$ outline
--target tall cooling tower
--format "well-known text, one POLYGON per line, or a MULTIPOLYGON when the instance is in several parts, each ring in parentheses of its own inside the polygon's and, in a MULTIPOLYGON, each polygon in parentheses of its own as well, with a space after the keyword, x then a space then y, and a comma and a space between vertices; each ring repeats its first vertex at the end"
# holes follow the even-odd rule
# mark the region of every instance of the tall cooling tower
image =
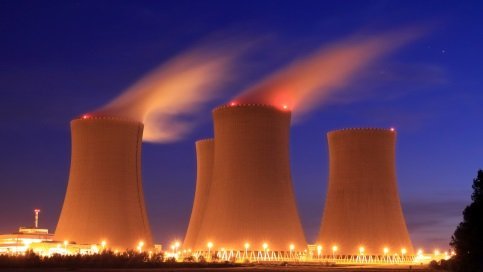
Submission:
POLYGON ((383 255, 385 247, 388 254, 413 254, 413 247, 409 236, 401 206, 397 187, 395 163, 395 152, 396 132, 392 129, 356 129, 334 130, 328 133, 329 156, 330 162, 328 192, 318 241, 330 251, 334 245, 338 247, 336 254, 351 255, 359 254, 360 247, 364 247, 364 254, 383 255))
POLYGON ((213 168, 214 150, 214 143, 213 139, 204 139, 196 142, 197 173, 195 196, 190 221, 183 245, 183 248, 189 249, 193 248, 198 234, 204 213, 209 194, 210 184, 211 186, 213 168))
POLYGON ((55 239, 61 241, 66 240, 84 244, 99 244, 103 239, 108 243, 108 247, 121 249, 136 248, 139 242, 143 241, 146 247, 152 245, 152 238, 144 201, 141 177, 141 147, 143 127, 142 123, 104 117, 85 117, 71 121, 72 143, 72 154, 69 180, 66 194, 62 210, 55 234, 55 239))
POLYGON ((203 220, 193 250, 207 250, 207 243, 211 242, 216 249, 222 248, 235 250, 244 248, 245 243, 250 243, 250 250, 260 250, 265 242, 270 250, 281 251, 289 251, 289 244, 294 244, 297 249, 306 248, 306 243, 296 205, 291 179, 289 157, 289 142, 290 112, 280 110, 274 107, 266 105, 252 105, 224 106, 217 108, 213 111, 215 143, 214 156, 213 178, 203 220))

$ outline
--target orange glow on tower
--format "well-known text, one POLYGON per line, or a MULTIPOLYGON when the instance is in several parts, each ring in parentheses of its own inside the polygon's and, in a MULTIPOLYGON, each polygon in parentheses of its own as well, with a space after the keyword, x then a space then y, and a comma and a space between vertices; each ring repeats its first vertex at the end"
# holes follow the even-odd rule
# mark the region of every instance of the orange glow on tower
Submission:
POLYGON ((380 246, 383 245, 387 248, 404 248, 404 254, 410 254, 414 252, 403 214, 398 193, 395 160, 395 147, 397 133, 390 129, 366 128, 354 128, 331 131, 327 134, 329 149, 329 180, 326 200, 318 242, 337 242, 340 248, 340 253, 349 255, 356 253, 357 247, 364 247, 364 254, 380 254, 380 246))

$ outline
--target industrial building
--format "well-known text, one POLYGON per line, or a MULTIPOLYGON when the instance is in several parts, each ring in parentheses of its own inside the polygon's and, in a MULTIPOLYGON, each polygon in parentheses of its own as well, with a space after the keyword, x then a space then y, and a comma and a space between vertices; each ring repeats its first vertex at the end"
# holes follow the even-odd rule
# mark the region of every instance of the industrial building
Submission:
POLYGON ((42 228, 39 227, 39 216, 40 210, 35 208, 34 213, 34 225, 30 227, 19 227, 18 231, 14 233, 0 235, 0 254, 10 254, 23 253, 28 249, 30 244, 34 243, 49 242, 53 240, 53 234, 49 233, 48 229, 42 228))
MULTIPOLYGON (((192 249, 196 251, 218 250, 222 249, 237 250, 285 251, 305 249, 307 245, 298 213, 292 185, 289 156, 289 133, 291 117, 290 111, 267 105, 251 104, 224 105, 213 110, 214 128, 214 151, 212 180, 202 220, 192 249)), ((210 170, 204 170, 207 174, 210 170)))
POLYGON ((193 248, 197 238, 201 223, 203 218, 206 205, 209 195, 209 190, 211 185, 213 168, 214 152, 214 143, 213 139, 204 139, 196 142, 197 173, 195 194, 192 211, 189 224, 182 248, 190 249, 193 248))
POLYGON ((152 237, 145 205, 141 177, 141 148, 143 128, 143 124, 138 122, 116 118, 88 116, 86 115, 71 122, 72 142, 72 152, 70 172, 66 195, 54 237, 58 241, 67 241, 79 244, 99 244, 104 240, 110 248, 121 250, 152 246, 152 237))
POLYGON ((414 251, 406 225, 400 202, 397 185, 395 158, 396 130, 392 129, 362 128, 356 128, 332 131, 327 134, 330 160, 328 189, 321 227, 317 242, 323 246, 326 254, 347 255, 414 255, 414 251))

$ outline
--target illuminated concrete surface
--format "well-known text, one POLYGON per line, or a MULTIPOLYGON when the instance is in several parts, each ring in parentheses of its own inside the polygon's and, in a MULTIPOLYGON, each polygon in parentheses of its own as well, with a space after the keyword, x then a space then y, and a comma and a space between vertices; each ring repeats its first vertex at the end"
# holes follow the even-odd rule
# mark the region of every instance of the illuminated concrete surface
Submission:
POLYGON ((396 179, 395 154, 396 132, 392 129, 347 129, 343 130, 332 131, 327 134, 328 140, 330 164, 328 189, 321 227, 317 242, 325 247, 325 253, 330 254, 335 250, 335 254, 350 255, 356 254, 363 255, 414 255, 413 247, 408 233, 399 198, 396 179))
POLYGON ((212 178, 214 154, 214 139, 204 139, 196 142, 197 173, 195 195, 189 224, 183 245, 183 248, 188 249, 193 248, 196 241, 204 213, 209 194, 212 178))
POLYGON ((292 185, 289 158, 289 133, 291 113, 268 105, 256 105, 246 105, 222 106, 213 110, 215 144, 214 155, 213 178, 203 220, 193 250, 207 250, 208 241, 212 243, 213 250, 222 248, 233 249, 242 249, 246 246, 253 250, 265 247, 270 250, 288 250, 292 243, 297 249, 306 248, 306 243, 295 201, 292 185))
POLYGON ((141 147, 143 128, 142 123, 111 118, 91 117, 71 121, 72 141, 72 153, 70 173, 67 191, 55 234, 54 239, 58 241, 74 241, 80 244, 98 244, 105 240, 112 249, 136 248, 141 240, 147 248, 152 245, 151 232, 145 207, 141 177, 141 147))

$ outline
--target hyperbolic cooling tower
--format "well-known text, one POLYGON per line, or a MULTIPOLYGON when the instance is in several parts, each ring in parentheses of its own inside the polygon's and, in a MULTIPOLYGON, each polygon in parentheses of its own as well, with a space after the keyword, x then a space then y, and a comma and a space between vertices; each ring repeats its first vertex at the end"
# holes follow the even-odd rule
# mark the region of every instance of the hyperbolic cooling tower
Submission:
POLYGON ((212 242, 215 249, 223 248, 235 250, 244 248, 245 243, 250 243, 250 250, 261 250, 263 242, 267 244, 270 250, 283 251, 288 251, 290 244, 294 244, 297 249, 305 248, 306 244, 294 197, 291 179, 289 157, 289 142, 290 112, 281 110, 269 105, 237 105, 233 106, 222 106, 213 110, 215 143, 214 155, 213 178, 203 219, 193 250, 207 250, 207 243, 212 242))
POLYGON ((384 255, 384 247, 392 254, 413 254, 413 247, 408 232, 400 203, 397 186, 395 163, 395 152, 396 132, 392 129, 345 129, 328 132, 328 138, 330 166, 328 192, 318 242, 325 246, 330 253, 334 245, 338 247, 337 254, 352 255, 358 254, 362 246, 365 254, 384 255))
POLYGON ((210 184, 211 186, 213 168, 214 150, 214 143, 213 139, 204 139, 196 142, 197 173, 196 184, 195 197, 187 233, 183 244, 183 248, 189 249, 193 248, 199 231, 209 194, 210 184))
POLYGON ((121 249, 136 248, 140 241, 144 242, 146 248, 152 244, 152 238, 144 201, 141 177, 141 147, 143 127, 142 123, 105 117, 85 117, 71 121, 72 143, 72 156, 69 180, 65 199, 55 234, 55 239, 61 241, 66 240, 84 244, 98 244, 105 239, 109 247, 121 249))

